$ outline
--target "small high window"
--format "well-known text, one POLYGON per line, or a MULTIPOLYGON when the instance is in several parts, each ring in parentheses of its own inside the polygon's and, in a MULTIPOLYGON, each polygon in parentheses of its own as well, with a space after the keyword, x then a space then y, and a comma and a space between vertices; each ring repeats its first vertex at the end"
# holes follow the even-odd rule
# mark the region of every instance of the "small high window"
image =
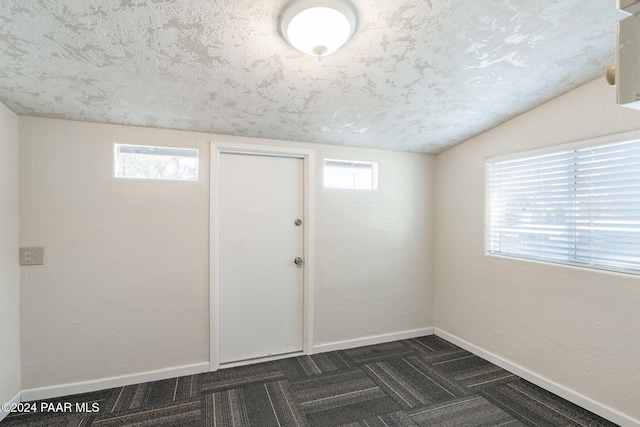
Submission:
POLYGON ((135 145, 115 144, 115 150, 114 173, 115 177, 128 178, 170 180, 198 181, 198 150, 194 149, 135 145))
POLYGON ((354 189, 359 190, 374 190, 378 188, 378 163, 371 162, 336 160, 324 159, 324 188, 354 189))

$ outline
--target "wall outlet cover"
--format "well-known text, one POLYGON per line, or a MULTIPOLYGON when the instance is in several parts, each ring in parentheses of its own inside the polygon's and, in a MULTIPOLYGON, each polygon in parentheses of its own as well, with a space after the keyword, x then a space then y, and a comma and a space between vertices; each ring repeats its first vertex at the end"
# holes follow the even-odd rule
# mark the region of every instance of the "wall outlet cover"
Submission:
POLYGON ((20 265, 44 265, 44 248, 40 247, 30 247, 28 248, 20 248, 20 265))

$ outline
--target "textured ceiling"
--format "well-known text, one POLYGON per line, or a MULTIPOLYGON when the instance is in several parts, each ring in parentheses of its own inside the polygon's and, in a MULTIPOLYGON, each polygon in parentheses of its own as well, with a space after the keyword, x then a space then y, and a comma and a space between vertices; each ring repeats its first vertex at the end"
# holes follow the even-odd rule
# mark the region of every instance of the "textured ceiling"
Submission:
POLYGON ((622 14, 615 9, 615 0, 351 0, 359 13, 359 26, 352 40, 339 51, 321 61, 295 51, 278 35, 277 17, 289 0, 0 0, 0 100, 18 114, 188 130, 257 137, 429 153, 437 153, 601 75, 605 66, 614 61, 615 27, 622 14))

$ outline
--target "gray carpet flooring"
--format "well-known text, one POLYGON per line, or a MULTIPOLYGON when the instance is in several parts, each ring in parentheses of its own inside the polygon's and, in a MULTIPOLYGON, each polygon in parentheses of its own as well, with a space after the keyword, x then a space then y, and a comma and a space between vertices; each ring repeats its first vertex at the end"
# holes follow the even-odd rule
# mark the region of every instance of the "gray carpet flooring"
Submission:
POLYGON ((528 382, 436 336, 419 338, 221 370, 214 372, 128 386, 36 402, 36 407, 54 408, 70 403, 71 410, 58 412, 13 413, 1 423, 1 427, 34 426, 115 426, 207 426, 224 427, 347 426, 352 427, 397 426, 408 427, 431 426, 611 426, 615 425, 528 382))

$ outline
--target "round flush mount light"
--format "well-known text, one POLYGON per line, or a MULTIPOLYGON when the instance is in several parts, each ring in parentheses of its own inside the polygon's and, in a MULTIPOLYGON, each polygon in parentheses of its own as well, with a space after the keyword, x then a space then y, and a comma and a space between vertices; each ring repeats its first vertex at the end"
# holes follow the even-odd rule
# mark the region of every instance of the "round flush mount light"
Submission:
POLYGON ((351 4, 344 0, 297 0, 292 3, 283 11, 280 21, 280 31, 284 38, 295 48, 309 55, 315 56, 320 58, 334 52, 346 43, 352 37, 357 25, 357 18, 355 10, 351 4))

